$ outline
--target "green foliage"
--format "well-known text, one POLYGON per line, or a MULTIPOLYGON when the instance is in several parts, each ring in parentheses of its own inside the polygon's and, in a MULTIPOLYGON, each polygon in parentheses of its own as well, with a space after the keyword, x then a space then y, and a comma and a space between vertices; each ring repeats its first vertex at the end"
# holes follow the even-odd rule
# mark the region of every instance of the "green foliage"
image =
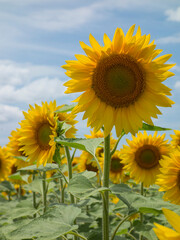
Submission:
POLYGON ((73 104, 69 105, 65 104, 63 107, 55 111, 55 113, 59 113, 68 112, 72 111, 73 109, 77 104, 73 104))
POLYGON ((46 166, 41 165, 38 167, 35 165, 28 166, 23 168, 19 169, 20 172, 25 171, 36 171, 45 172, 47 171, 59 169, 59 166, 57 164, 51 163, 47 163, 46 166))
POLYGON ((95 138, 91 139, 79 138, 68 138, 66 139, 62 137, 58 137, 54 139, 59 144, 70 147, 85 151, 89 152, 91 155, 95 157, 95 152, 96 148, 105 140, 102 138, 95 138))
POLYGON ((143 123, 143 125, 141 129, 139 130, 153 131, 164 131, 173 130, 169 128, 158 127, 160 126, 154 126, 153 124, 153 126, 146 123, 143 123))

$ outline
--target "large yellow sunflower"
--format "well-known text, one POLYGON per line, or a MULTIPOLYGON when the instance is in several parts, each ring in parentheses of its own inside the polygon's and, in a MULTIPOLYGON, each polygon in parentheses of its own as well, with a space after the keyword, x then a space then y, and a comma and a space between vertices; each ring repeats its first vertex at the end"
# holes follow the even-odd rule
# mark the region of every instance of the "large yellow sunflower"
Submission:
POLYGON ((130 146, 125 146, 124 144, 122 152, 123 154, 123 158, 122 162, 125 166, 124 165, 124 169, 130 172, 130 177, 135 179, 136 183, 143 182, 145 187, 149 187, 149 185, 154 184, 157 176, 160 172, 159 167, 160 169, 160 160, 164 158, 164 156, 168 156, 170 153, 170 147, 168 143, 167 144, 168 140, 164 140, 165 136, 165 134, 157 136, 157 132, 155 132, 153 136, 151 135, 148 136, 146 131, 145 130, 143 135, 140 131, 137 135, 137 137, 132 136, 132 141, 130 140, 126 140, 129 145, 130 146))
POLYGON ((171 153, 170 157, 164 157, 164 160, 160 161, 161 167, 163 168, 160 168, 161 174, 157 176, 157 178, 156 185, 157 183, 160 187, 159 191, 165 191, 165 193, 163 197, 163 199, 171 202, 172 203, 180 205, 180 153, 176 151, 177 152, 171 153))
POLYGON ((0 182, 6 180, 11 172, 11 167, 13 160, 13 159, 9 153, 7 149, 8 148, 3 147, 3 149, 0 145, 0 182))
POLYGON ((21 137, 19 138, 21 149, 31 162, 37 162, 37 167, 41 164, 46 165, 47 162, 52 162, 53 156, 55 152, 56 146, 54 139, 57 135, 56 131, 57 129, 57 118, 54 117, 54 108, 52 107, 53 103, 48 104, 47 102, 43 103, 42 102, 42 106, 35 104, 35 107, 30 106, 28 113, 24 112, 25 120, 22 120, 20 124, 21 126, 20 133, 21 137))
POLYGON ((175 135, 172 134, 170 135, 172 139, 171 143, 174 149, 180 150, 180 131, 178 130, 174 130, 175 135))
POLYGON ((157 114, 162 114, 156 106, 169 107, 174 103, 165 95, 171 95, 170 91, 171 89, 161 83, 174 74, 168 71, 175 64, 164 64, 171 57, 171 53, 160 57, 156 58, 162 50, 155 50, 155 45, 153 40, 150 44, 150 35, 141 35, 141 30, 139 26, 137 33, 133 36, 135 25, 133 25, 128 31, 125 36, 121 28, 117 28, 112 41, 104 33, 104 46, 101 46, 90 33, 89 39, 91 47, 80 41, 80 43, 87 56, 83 55, 75 55, 77 60, 66 61, 67 64, 61 67, 67 70, 66 75, 72 79, 63 84, 68 88, 65 93, 85 92, 74 101, 79 103, 74 109, 74 113, 85 111, 83 119, 88 119, 87 124, 97 131, 104 125, 105 131, 105 138, 109 133, 114 125, 118 137, 124 128, 125 133, 136 133, 142 126, 143 121, 153 125, 151 117, 157 118, 157 114))
POLYGON ((162 208, 164 209, 162 209, 165 216, 169 223, 172 225, 175 230, 175 231, 169 228, 156 223, 153 224, 157 227, 153 229, 157 236, 159 240, 180 240, 180 216, 178 215, 174 212, 168 209, 162 208))

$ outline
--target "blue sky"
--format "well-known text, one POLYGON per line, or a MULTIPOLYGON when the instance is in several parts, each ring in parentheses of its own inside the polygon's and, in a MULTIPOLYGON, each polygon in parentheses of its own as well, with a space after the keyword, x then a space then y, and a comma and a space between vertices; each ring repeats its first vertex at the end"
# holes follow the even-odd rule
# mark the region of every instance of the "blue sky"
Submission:
MULTIPOLYGON (((151 40, 155 40, 158 48, 163 49, 163 54, 173 53, 170 62, 178 64, 172 69, 176 75, 166 81, 166 85, 172 88, 172 95, 171 99, 177 103, 171 108, 161 109, 163 115, 153 122, 158 125, 175 129, 180 129, 179 117, 180 113, 180 8, 180 4, 179 0, 158 0, 154 1, 150 0, 106 0, 102 1, 66 0, 0 0, 0 105, 0 145, 2 146, 8 143, 8 137, 13 129, 18 128, 18 124, 23 118, 22 111, 27 111, 29 104, 39 103, 56 99, 59 105, 66 103, 68 104, 77 96, 74 94, 65 96, 63 84, 68 79, 63 70, 60 66, 64 65, 64 61, 74 59, 74 54, 81 54, 83 52, 78 41, 83 41, 89 45, 89 36, 90 32, 102 45, 103 35, 105 33, 112 39, 114 33, 116 28, 121 27, 126 33, 131 25, 136 24, 136 30, 139 24, 143 34, 151 34, 151 40)), ((86 121, 81 120, 81 114, 76 118, 80 121, 77 126, 79 130, 78 134, 79 138, 88 133, 90 129, 86 129, 86 121)))

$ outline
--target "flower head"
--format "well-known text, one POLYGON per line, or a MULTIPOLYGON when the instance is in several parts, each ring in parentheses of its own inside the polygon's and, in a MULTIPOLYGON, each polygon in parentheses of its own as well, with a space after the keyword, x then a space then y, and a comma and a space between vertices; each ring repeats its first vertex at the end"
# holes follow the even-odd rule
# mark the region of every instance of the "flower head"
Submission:
POLYGON ((64 84, 67 88, 66 93, 84 92, 75 100, 78 104, 74 109, 74 113, 85 112, 83 118, 88 120, 87 124, 97 131, 103 126, 105 130, 105 138, 110 132, 114 125, 118 137, 124 128, 125 133, 131 132, 133 134, 137 132, 142 126, 143 121, 153 125, 151 117, 157 118, 157 114, 162 114, 156 106, 169 107, 174 103, 165 95, 171 95, 169 88, 162 83, 169 77, 175 75, 168 70, 174 66, 173 64, 164 64, 172 56, 169 54, 156 58, 162 50, 155 49, 156 46, 153 40, 150 44, 150 35, 141 35, 141 30, 139 26, 137 33, 133 36, 135 25, 133 25, 128 31, 125 36, 121 28, 117 28, 112 41, 104 33, 104 46, 101 46, 91 34, 89 37, 91 47, 82 42, 80 44, 87 55, 75 55, 77 60, 67 61, 63 68, 67 70, 66 75, 72 79, 64 84))
POLYGON ((160 169, 160 160, 163 159, 164 155, 167 156, 170 154, 170 147, 168 143, 167 144, 168 140, 164 140, 165 136, 165 133, 161 136, 157 136, 157 132, 155 132, 153 136, 151 135, 148 136, 146 132, 145 131, 143 135, 140 131, 136 137, 132 136, 132 141, 127 139, 127 144, 128 142, 129 146, 123 146, 123 158, 122 163, 125 165, 124 168, 126 171, 130 172, 130 177, 135 179, 136 183, 143 182, 145 187, 149 187, 149 185, 154 184, 157 176, 160 172, 159 167, 160 169))

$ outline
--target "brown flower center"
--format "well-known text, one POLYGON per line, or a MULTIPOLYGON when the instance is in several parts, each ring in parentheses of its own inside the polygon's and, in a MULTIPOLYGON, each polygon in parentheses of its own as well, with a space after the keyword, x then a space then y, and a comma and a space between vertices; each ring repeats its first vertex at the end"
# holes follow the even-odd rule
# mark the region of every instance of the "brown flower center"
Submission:
POLYGON ((110 170, 113 172, 117 173, 122 171, 122 170, 124 166, 121 162, 121 159, 120 159, 116 157, 112 157, 111 162, 110 170))
POLYGON ((86 170, 89 171, 98 172, 98 168, 92 165, 94 164, 90 163, 86 163, 86 170))
POLYGON ((144 145, 137 150, 135 154, 135 160, 140 167, 146 169, 150 169, 158 165, 161 158, 160 152, 159 151, 157 147, 152 145, 144 145))
POLYGON ((127 107, 135 102, 140 96, 143 92, 145 87, 145 79, 144 74, 140 65, 135 59, 125 54, 114 54, 100 60, 93 74, 92 79, 92 87, 94 90, 97 97, 107 104, 115 108, 127 107))
POLYGON ((49 142, 50 140, 50 136, 52 133, 52 131, 50 127, 49 123, 44 123, 41 125, 40 126, 37 131, 37 141, 41 149, 46 150, 50 148, 49 142))

